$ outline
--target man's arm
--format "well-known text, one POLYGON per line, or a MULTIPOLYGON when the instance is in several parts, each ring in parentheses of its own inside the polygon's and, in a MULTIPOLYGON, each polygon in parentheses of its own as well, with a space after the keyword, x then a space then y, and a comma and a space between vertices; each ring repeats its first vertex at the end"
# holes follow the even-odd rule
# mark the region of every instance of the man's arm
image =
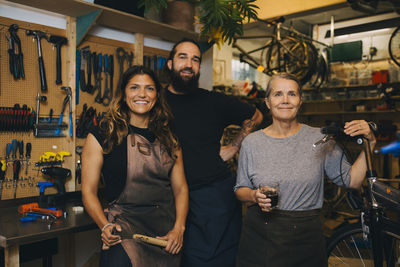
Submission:
POLYGON ((220 150, 220 155, 223 160, 226 161, 232 158, 238 151, 244 138, 248 135, 262 122, 263 118, 263 116, 261 112, 257 109, 251 119, 248 119, 243 122, 241 130, 238 134, 233 140, 232 143, 226 146, 222 146, 220 150))

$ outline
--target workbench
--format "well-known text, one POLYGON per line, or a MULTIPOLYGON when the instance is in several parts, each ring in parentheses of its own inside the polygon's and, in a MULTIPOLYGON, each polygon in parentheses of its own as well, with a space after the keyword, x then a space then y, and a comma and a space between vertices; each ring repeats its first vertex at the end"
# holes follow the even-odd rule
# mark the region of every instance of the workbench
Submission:
POLYGON ((22 245, 32 243, 57 237, 67 234, 66 239, 68 243, 69 251, 65 252, 69 255, 65 258, 69 261, 65 263, 65 266, 75 266, 74 239, 74 233, 96 229, 96 225, 89 215, 85 212, 76 213, 72 211, 73 204, 68 202, 62 210, 67 212, 66 217, 62 217, 52 223, 50 226, 47 220, 43 220, 39 218, 33 222, 19 222, 20 215, 18 214, 16 206, 10 207, 0 207, 0 247, 4 247, 5 267, 16 267, 20 266, 19 257, 19 246, 22 245))

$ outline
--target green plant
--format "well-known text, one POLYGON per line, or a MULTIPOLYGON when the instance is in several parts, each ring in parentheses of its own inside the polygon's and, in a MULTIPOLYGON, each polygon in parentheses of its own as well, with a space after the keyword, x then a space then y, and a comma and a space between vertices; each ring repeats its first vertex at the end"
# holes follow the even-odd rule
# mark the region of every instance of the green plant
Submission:
MULTIPOLYGON (((257 11, 258 7, 253 3, 257 0, 180 0, 193 3, 199 7, 199 22, 203 25, 201 31, 201 35, 208 37, 209 41, 224 42, 231 43, 235 35, 243 35, 243 24, 244 22, 257 19, 257 11)), ((167 8, 168 4, 168 0, 140 0, 138 3, 138 7, 144 7, 146 14, 153 6, 159 13, 161 9, 167 8)))

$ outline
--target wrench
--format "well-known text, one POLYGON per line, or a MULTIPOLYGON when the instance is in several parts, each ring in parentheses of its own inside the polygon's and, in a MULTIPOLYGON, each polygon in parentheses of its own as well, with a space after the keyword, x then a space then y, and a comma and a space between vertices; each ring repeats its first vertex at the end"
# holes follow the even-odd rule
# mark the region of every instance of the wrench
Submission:
POLYGON ((105 86, 104 93, 102 99, 102 103, 104 106, 108 106, 110 104, 112 96, 110 90, 108 82, 109 70, 109 58, 107 54, 103 56, 104 64, 105 82, 105 86))
POLYGON ((96 78, 96 84, 98 89, 98 93, 96 97, 95 98, 95 102, 100 103, 102 103, 101 86, 101 82, 102 64, 102 54, 98 54, 97 56, 96 63, 94 67, 96 70, 95 74, 96 78))

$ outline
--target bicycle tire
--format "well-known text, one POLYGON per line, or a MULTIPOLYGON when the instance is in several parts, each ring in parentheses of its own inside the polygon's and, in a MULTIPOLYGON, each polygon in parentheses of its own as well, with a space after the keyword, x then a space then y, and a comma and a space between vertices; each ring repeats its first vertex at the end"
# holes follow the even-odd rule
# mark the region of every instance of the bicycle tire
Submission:
POLYGON ((295 75, 299 79, 302 84, 305 84, 311 77, 315 70, 317 57, 314 52, 312 46, 306 42, 291 36, 286 36, 281 39, 280 43, 273 42, 273 43, 262 51, 262 55, 266 54, 265 64, 266 68, 266 74, 271 75, 284 71, 295 75))
MULTIPOLYGON (((338 229, 327 241, 328 266, 359 266, 374 267, 372 247, 370 240, 364 240, 361 224, 359 223, 346 224, 338 229)), ((383 224, 382 234, 384 235, 385 245, 385 249, 384 253, 385 257, 384 266, 391 267, 396 267, 400 266, 400 243, 399 234, 394 233, 387 229, 386 230, 383 224)))
POLYGON ((395 62, 394 63, 400 67, 400 26, 398 27, 397 27, 391 35, 389 42, 389 46, 388 48, 391 59, 395 62))

